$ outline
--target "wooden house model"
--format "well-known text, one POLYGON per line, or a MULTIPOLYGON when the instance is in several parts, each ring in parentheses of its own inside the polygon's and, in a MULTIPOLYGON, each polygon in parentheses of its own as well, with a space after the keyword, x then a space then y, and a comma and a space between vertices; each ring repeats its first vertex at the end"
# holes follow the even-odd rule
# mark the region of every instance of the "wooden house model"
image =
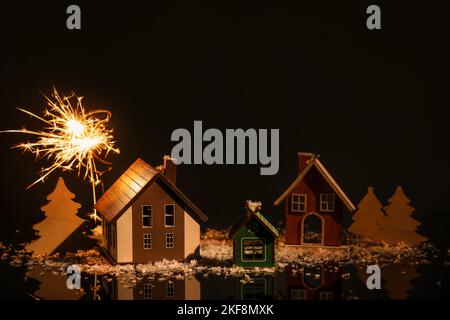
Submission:
POLYGON ((275 255, 275 241, 278 236, 278 230, 260 213, 261 203, 246 201, 246 214, 241 221, 230 230, 230 237, 233 241, 233 261, 236 266, 249 267, 269 267, 274 265, 275 255))
POLYGON ((320 161, 319 162, 318 156, 311 153, 298 153, 299 167, 298 175, 292 183, 274 203, 276 205, 280 205, 283 201, 285 204, 285 244, 292 245, 323 246, 341 246, 341 230, 344 208, 346 208, 351 212, 355 211, 355 206, 320 161))
POLYGON ((188 198, 183 192, 176 187, 176 166, 168 157, 164 157, 164 165, 154 168, 138 158, 103 195, 94 206, 102 216, 103 234, 103 247, 110 258, 119 263, 141 263, 171 259, 181 261, 199 252, 200 238, 200 224, 208 219, 188 198))

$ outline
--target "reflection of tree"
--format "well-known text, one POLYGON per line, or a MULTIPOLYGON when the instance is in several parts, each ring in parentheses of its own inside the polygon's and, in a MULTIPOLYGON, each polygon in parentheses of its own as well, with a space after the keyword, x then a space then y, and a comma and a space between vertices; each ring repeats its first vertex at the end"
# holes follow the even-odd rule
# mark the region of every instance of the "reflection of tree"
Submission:
POLYGON ((34 296, 38 297, 39 299, 50 300, 78 300, 84 297, 84 293, 83 287, 81 290, 76 289, 70 290, 67 286, 67 275, 57 274, 51 271, 47 270, 47 272, 42 266, 38 266, 33 269, 27 272, 27 277, 34 279, 40 282, 38 291, 34 292, 34 296))
POLYGON ((415 267, 410 265, 405 265, 393 264, 382 267, 381 271, 382 283, 383 288, 388 291, 388 295, 391 299, 398 300, 403 300, 408 298, 411 292, 414 288, 412 281, 420 275, 417 271, 415 267))

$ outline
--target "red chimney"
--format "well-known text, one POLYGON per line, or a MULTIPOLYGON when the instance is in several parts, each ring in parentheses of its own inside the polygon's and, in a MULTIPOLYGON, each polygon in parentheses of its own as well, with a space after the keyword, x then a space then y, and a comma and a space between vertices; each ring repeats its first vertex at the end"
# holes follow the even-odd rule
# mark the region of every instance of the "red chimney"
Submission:
POLYGON ((166 155, 163 158, 164 161, 163 166, 164 173, 165 177, 175 185, 176 185, 176 164, 173 162, 171 157, 166 155))
POLYGON ((298 154, 299 172, 300 173, 308 164, 310 160, 314 158, 318 158, 318 155, 312 153, 306 152, 299 152, 298 154))

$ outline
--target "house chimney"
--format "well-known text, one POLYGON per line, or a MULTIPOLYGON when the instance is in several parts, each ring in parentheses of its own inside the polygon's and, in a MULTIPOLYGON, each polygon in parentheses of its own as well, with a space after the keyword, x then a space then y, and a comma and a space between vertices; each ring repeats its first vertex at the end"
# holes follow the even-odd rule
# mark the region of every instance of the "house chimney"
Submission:
POLYGON ((176 165, 173 161, 171 157, 167 155, 166 154, 163 158, 164 162, 163 163, 163 172, 166 178, 175 185, 176 185, 176 165))
POLYGON ((299 173, 303 171, 303 170, 309 163, 312 159, 317 158, 320 156, 313 153, 305 152, 300 152, 298 153, 299 173))

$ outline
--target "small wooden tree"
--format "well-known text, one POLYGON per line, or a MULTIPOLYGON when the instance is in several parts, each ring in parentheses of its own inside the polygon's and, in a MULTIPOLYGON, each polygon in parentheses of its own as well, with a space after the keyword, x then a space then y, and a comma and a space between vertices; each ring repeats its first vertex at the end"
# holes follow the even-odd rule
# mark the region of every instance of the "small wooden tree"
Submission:
POLYGON ((366 194, 363 198, 358 205, 358 209, 353 216, 353 221, 352 225, 348 229, 348 231, 362 236, 365 238, 378 241, 376 235, 380 230, 380 226, 381 222, 385 219, 385 215, 382 209, 383 206, 374 193, 373 187, 369 186, 366 194))
POLYGON ((393 196, 388 199, 389 204, 384 209, 387 217, 382 221, 381 230, 377 233, 376 237, 381 240, 389 244, 396 244, 402 242, 412 246, 418 244, 427 240, 428 239, 415 232, 421 223, 413 218, 412 215, 415 209, 409 205, 410 201, 405 194, 401 186, 398 186, 393 196))
POLYGON ((57 247, 65 241, 74 231, 80 227, 84 220, 78 217, 76 214, 81 205, 71 200, 76 196, 70 192, 66 186, 62 177, 59 177, 57 184, 53 192, 47 196, 48 204, 40 208, 46 215, 44 220, 34 225, 35 231, 36 229, 41 237, 28 244, 25 248, 29 251, 33 251, 33 255, 40 255, 45 254, 49 255, 53 253, 57 247))

